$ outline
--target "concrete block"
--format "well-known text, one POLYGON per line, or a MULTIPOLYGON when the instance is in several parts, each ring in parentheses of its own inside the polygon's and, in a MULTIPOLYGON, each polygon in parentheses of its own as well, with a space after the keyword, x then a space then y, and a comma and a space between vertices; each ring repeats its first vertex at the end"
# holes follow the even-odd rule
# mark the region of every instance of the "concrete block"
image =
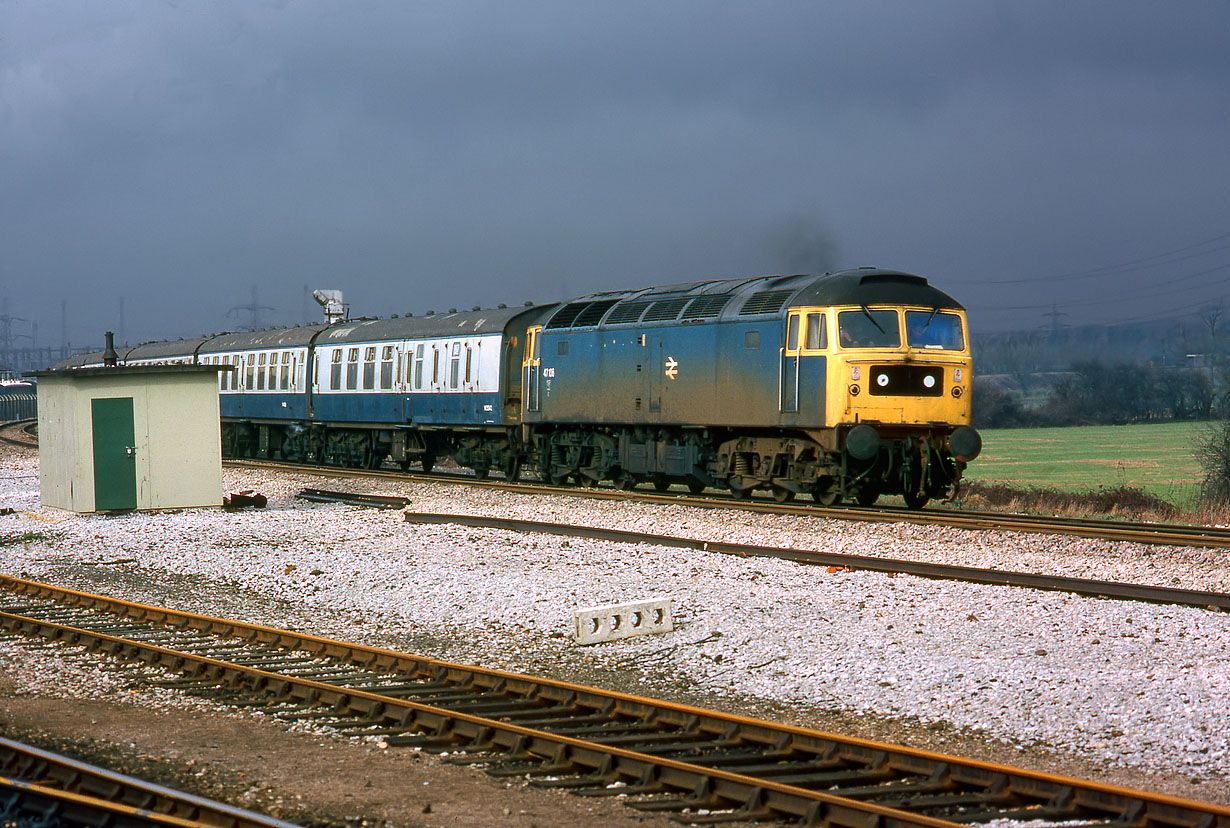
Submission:
POLYGON ((587 645, 642 635, 671 632, 673 628, 673 599, 669 597, 658 597, 641 601, 604 605, 574 610, 574 638, 577 644, 587 645))

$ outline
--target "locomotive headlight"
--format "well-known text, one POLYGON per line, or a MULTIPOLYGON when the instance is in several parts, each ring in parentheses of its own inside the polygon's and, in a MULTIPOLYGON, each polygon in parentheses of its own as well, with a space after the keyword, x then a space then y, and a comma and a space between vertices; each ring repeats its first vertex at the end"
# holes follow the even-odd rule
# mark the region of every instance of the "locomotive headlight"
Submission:
POLYGON ((852 384, 849 388, 849 392, 851 396, 858 396, 860 392, 860 386, 856 384, 852 384))
POLYGON ((932 375, 926 375, 923 379, 923 383, 924 387, 930 389, 934 387, 936 383, 936 378, 932 375))
POLYGON ((960 398, 963 393, 962 387, 958 386, 954 386, 951 391, 952 396, 955 398, 960 398))
POLYGON ((883 373, 877 375, 875 379, 876 384, 882 388, 887 387, 889 383, 889 379, 888 375, 883 373))

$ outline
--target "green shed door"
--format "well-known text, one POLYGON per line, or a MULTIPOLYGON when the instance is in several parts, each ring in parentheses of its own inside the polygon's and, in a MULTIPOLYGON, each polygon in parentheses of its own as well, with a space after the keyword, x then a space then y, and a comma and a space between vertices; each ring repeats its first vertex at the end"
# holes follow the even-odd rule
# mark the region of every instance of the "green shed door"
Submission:
POLYGON ((135 509, 137 505, 136 489, 135 438, 133 398, 92 399, 92 420, 95 502, 95 511, 135 509))

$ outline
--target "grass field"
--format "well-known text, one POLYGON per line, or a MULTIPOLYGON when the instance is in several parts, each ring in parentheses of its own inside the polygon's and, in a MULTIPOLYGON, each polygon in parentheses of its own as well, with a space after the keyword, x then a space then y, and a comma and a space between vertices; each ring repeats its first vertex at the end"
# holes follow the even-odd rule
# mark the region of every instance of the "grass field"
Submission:
POLYGON ((1091 490, 1129 486, 1139 488, 1182 508, 1192 505, 1202 474, 1193 452, 1206 423, 1174 423, 1035 429, 1010 429, 982 431, 984 446, 981 456, 969 465, 964 476, 970 480, 1024 487, 1049 487, 1068 490, 1091 490))

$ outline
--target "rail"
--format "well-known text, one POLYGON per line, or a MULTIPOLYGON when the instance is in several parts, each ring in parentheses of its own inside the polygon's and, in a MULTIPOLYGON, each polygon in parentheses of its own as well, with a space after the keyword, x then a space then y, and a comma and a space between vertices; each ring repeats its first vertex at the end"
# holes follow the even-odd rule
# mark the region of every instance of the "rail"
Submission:
POLYGON ((294 632, 132 603, 1 575, 0 628, 12 635, 39 636, 166 668, 183 676, 164 684, 241 702, 263 702, 266 710, 289 720, 310 720, 356 736, 378 736, 389 745, 466 753, 456 763, 482 765, 494 776, 528 776, 536 784, 593 796, 622 795, 633 809, 671 813, 679 821, 701 824, 738 820, 792 820, 799 824, 848 828, 948 828, 1003 819, 1078 821, 1084 826, 1151 828, 1230 828, 1230 808, 759 720, 553 680, 474 667, 294 632))

